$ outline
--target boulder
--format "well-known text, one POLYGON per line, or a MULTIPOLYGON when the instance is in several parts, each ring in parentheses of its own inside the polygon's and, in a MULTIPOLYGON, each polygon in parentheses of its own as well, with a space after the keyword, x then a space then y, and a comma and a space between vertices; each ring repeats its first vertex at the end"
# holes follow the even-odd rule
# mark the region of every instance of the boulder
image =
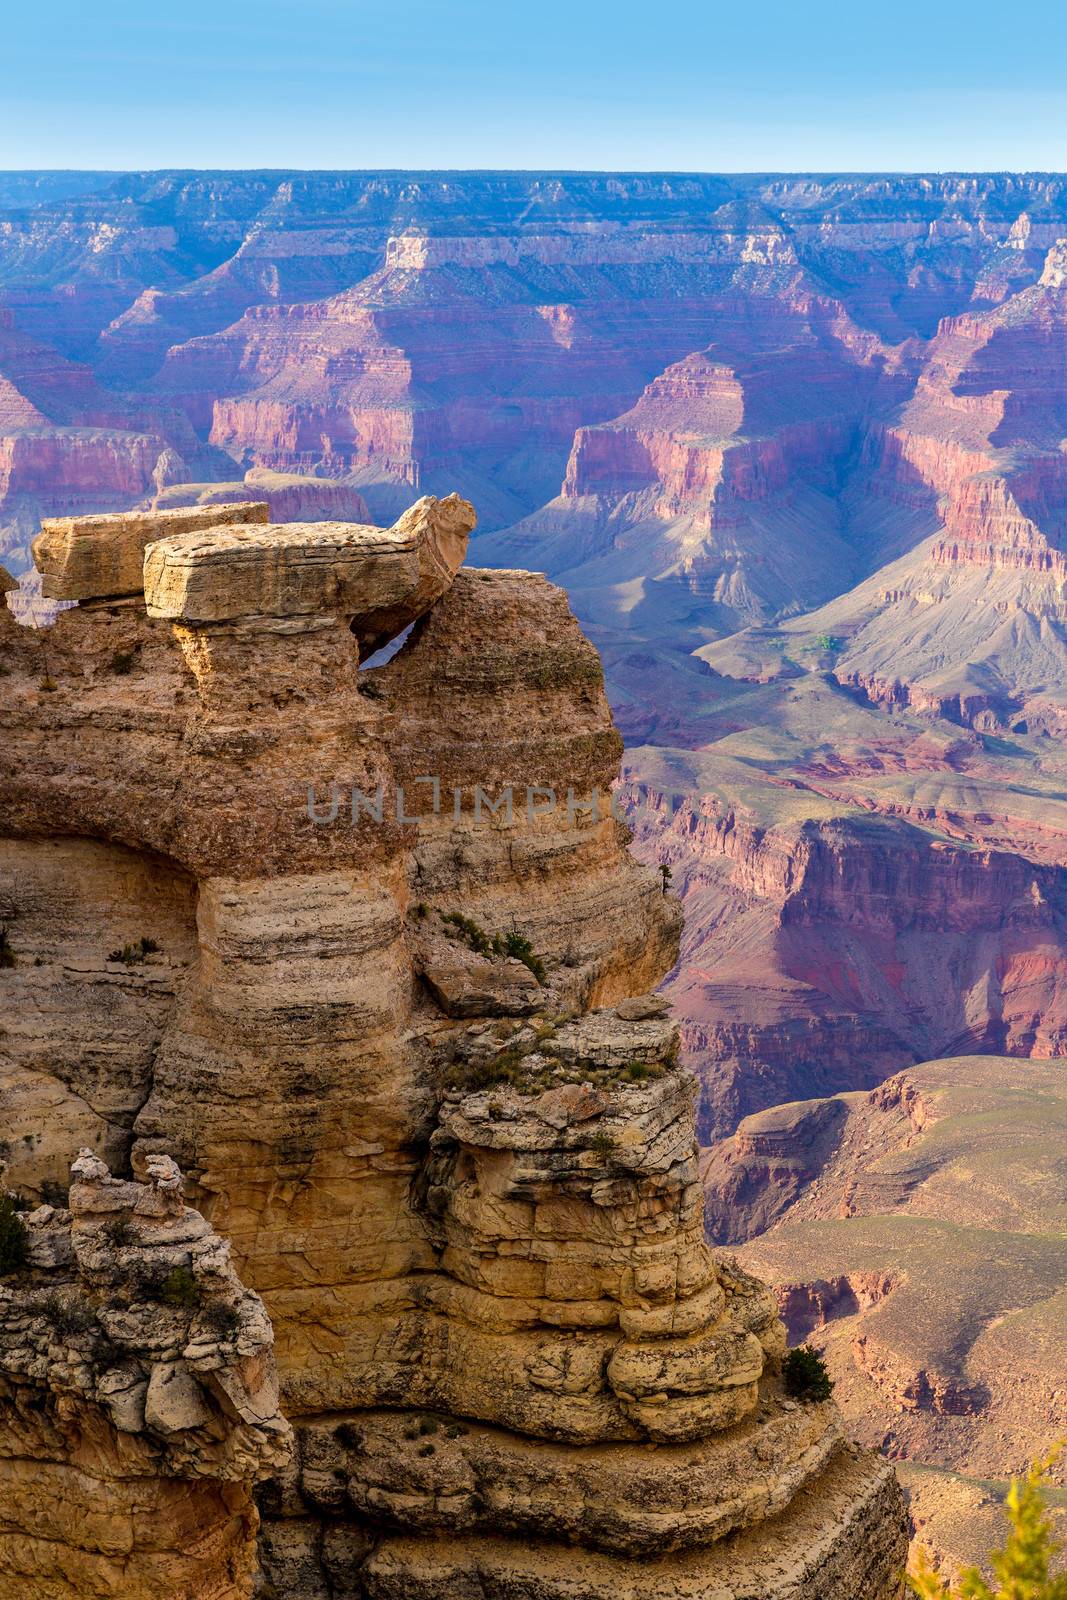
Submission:
POLYGON ((144 581, 149 615, 197 626, 253 617, 275 618, 342 617, 349 619, 365 655, 423 614, 449 587, 462 560, 475 516, 470 504, 453 495, 442 501, 424 496, 390 529, 336 521, 249 527, 233 524, 159 539, 145 554, 144 581))
POLYGON ((141 595, 144 585, 143 570, 145 546, 170 536, 190 536, 220 525, 266 523, 269 509, 264 501, 162 511, 65 517, 45 520, 31 548, 35 564, 43 576, 43 596, 48 599, 76 601, 141 595))
POLYGON ((200 1386, 187 1368, 178 1363, 168 1362, 154 1365, 149 1379, 145 1404, 145 1423, 148 1428, 167 1434, 181 1432, 204 1425, 212 1419, 212 1409, 207 1403, 200 1386))
POLYGON ((527 1015, 535 1011, 543 1002, 543 991, 535 976, 523 963, 513 959, 489 960, 459 946, 444 946, 437 949, 423 967, 422 975, 434 998, 447 1015, 452 1017, 501 1016, 527 1015))

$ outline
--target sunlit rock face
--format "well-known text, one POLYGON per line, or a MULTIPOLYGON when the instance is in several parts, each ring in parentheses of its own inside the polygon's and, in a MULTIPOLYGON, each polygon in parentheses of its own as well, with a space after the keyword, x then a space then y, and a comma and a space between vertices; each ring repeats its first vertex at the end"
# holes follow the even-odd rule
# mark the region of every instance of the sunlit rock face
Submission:
POLYGON ((43 1205, 29 1212, 23 1226, 25 1263, 0 1283, 0 1469, 5 1513, 0 1524, 0 1580, 11 1595, 70 1597, 175 1595, 176 1600, 236 1600, 250 1593, 256 1565, 255 1483, 288 1469, 293 1455, 293 1430, 280 1414, 271 1325, 260 1297, 245 1288, 230 1264, 230 1248, 182 1198, 182 1174, 166 1155, 148 1158, 145 1183, 112 1177, 105 1162, 85 1148, 73 1162, 66 1206, 43 1205))
MULTIPOLYGON (((845 1442, 834 1407, 789 1401, 778 1376, 785 1334, 766 1289, 706 1246, 690 1079, 666 1004, 649 993, 676 958, 680 914, 657 874, 633 861, 610 797, 620 753, 596 658, 560 591, 536 574, 460 568, 473 513, 463 500, 425 497, 390 527, 223 521, 174 532, 175 510, 146 533, 143 592, 84 600, 41 637, 1 614, 7 761, 1 784, 5 988, 18 1021, 17 1050, 0 1058, 0 1082, 29 1135, 11 1158, 20 1191, 64 1209, 32 1213, 30 1235, 94 1241, 103 1228, 123 1267, 126 1231, 106 1221, 114 1207, 161 1218, 168 1276, 136 1328, 168 1370, 146 1372, 144 1416, 162 1483, 193 1474, 187 1514, 219 1557, 200 1594, 260 1593, 315 1600, 324 1594, 565 1597, 575 1593, 890 1599, 899 1593, 905 1534, 899 1492, 887 1466, 845 1442), (226 1239, 259 1332, 240 1377, 273 1444, 230 1455, 211 1411, 218 1371, 198 1325, 225 1253, 226 1239), (256 1387, 273 1336, 282 1423, 256 1387), (411 629, 391 661, 360 671, 360 655, 411 629), (196 1473, 202 1429, 219 1445, 196 1473), (233 1513, 224 1538, 213 1518, 222 1497, 233 1513), (264 1522, 252 1551, 254 1482, 264 1522), (181 1208, 179 1166, 199 1213, 181 1208), (60 1174, 74 1158, 76 1182, 67 1200, 60 1174)), ((69 1380, 99 1408, 78 1458, 103 1482, 143 1380, 120 1381, 108 1371, 69 1380)), ((150 1473, 151 1492, 121 1512, 132 1572, 152 1570, 168 1514, 150 1473)), ((52 1594, 25 1543, 26 1518, 58 1515, 48 1475, 35 1479, 43 1510, 19 1500, 10 1559, 29 1596, 52 1594)), ((3 1361, 16 1369, 40 1263, 3 1280, 3 1361)), ((67 1463, 68 1444, 21 1439, 13 1422, 7 1456, 67 1463)), ((88 1292, 100 1321, 127 1292, 106 1262, 88 1292)), ((47 553, 57 584, 86 550, 74 527, 47 553)), ((147 532, 142 516, 113 530, 120 550, 147 532)), ((234 1379, 221 1392, 246 1422, 234 1379)))

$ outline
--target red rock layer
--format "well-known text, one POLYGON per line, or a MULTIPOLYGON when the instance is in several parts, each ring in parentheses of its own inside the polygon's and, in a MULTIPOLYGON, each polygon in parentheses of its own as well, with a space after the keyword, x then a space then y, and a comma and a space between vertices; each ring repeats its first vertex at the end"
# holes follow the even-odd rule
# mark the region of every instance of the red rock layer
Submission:
POLYGON ((706 805, 701 810, 683 804, 672 821, 637 813, 641 854, 670 863, 688 913, 679 965, 664 987, 683 1020, 682 1039, 702 1086, 698 1123, 703 1139, 731 1130, 742 1116, 780 1102, 840 1090, 870 1087, 907 1062, 965 1050, 1051 1057, 1067 1049, 1067 876, 1061 868, 1035 866, 1015 854, 957 846, 902 823, 866 818, 803 822, 762 829, 706 805))

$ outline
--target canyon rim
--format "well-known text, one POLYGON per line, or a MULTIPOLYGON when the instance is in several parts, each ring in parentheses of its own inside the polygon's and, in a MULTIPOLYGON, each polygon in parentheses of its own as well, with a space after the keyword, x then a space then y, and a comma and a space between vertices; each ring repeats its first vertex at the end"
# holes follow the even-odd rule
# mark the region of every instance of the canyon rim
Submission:
POLYGON ((921 1539, 950 1570, 990 1549, 1006 1480, 1065 1431, 1062 1075, 1067 1019, 1067 179, 1056 173, 835 174, 287 172, 0 174, 0 713, 0 1150, 23 1241, 17 1273, 0 1279, 1 1571, 24 1594, 338 1600, 629 1595, 889 1600, 905 1563, 897 1468, 921 1539), (782 1386, 783 1329, 824 1353, 840 1405, 796 1402, 782 1386))

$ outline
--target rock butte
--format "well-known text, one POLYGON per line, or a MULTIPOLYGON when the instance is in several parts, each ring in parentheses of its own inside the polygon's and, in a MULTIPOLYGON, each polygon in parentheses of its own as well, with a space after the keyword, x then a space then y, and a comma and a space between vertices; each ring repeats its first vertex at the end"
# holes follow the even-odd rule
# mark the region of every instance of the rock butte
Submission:
MULTIPOLYGON (((650 1594, 689 1600, 887 1600, 898 1595, 907 1535, 899 1489, 887 1464, 844 1441, 835 1408, 787 1401, 778 1372, 785 1336, 767 1290, 705 1245, 691 1091, 664 1003, 646 995, 674 960, 680 916, 652 873, 631 859, 607 801, 620 753, 596 659, 560 592, 535 573, 457 570, 473 513, 456 497, 420 500, 390 532, 222 525, 145 542, 150 600, 96 598, 60 615, 45 640, 0 612, 4 656, 0 876, 6 959, 0 977, 14 1024, 0 1056, 3 1095, 29 1136, 8 1147, 8 1183, 41 1204, 29 1217, 32 1267, 0 1284, 0 1455, 6 1480, 0 1571, 21 1596, 247 1597, 258 1558, 261 1595, 547 1599, 650 1594), (396 798, 429 774, 468 798, 409 823, 394 805, 313 821, 307 789, 396 798), (474 812, 469 795, 532 782, 589 799, 510 828, 474 812), (358 639, 415 624, 389 663, 360 673, 358 639), (95 1511, 68 1517, 62 1485, 72 1469, 95 1511), (274 1405, 267 1316, 273 1326, 281 1398, 274 1405), (200 1212, 184 1209, 178 1163, 200 1212)), ((152 534, 141 516, 114 529, 119 544, 152 534)))

